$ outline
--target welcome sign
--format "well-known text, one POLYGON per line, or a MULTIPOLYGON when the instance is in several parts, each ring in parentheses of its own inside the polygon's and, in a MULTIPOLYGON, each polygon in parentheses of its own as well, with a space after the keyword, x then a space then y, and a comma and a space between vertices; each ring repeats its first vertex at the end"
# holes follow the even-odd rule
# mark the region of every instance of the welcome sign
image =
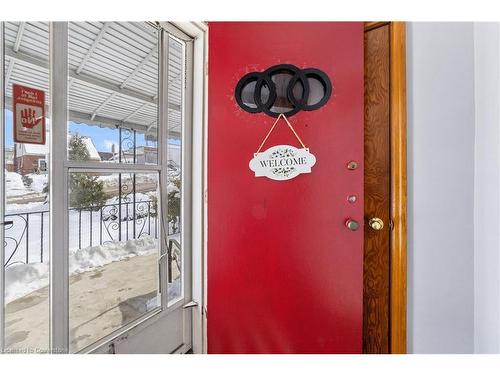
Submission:
POLYGON ((258 152, 254 154, 254 158, 250 160, 249 166, 251 170, 255 172, 255 177, 266 177, 275 180, 283 181, 291 179, 303 173, 311 173, 311 169, 316 162, 316 157, 310 152, 308 148, 299 148, 289 145, 278 145, 270 148, 263 152, 258 152))

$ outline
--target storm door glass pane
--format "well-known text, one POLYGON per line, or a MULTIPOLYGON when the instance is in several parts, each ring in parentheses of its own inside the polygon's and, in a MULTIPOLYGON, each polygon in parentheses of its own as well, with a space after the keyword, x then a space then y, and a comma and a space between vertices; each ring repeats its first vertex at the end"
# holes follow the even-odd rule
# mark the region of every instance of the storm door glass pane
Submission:
POLYGON ((158 208, 159 190, 158 173, 109 173, 71 172, 69 176, 69 210, 68 214, 69 226, 69 304, 70 352, 76 352, 160 306, 158 271, 160 222, 158 208))
POLYGON ((3 172, 5 180, 5 194, 4 201, 0 203, 5 205, 4 225, 0 229, 4 231, 4 244, 5 258, 1 260, 5 271, 5 325, 5 352, 10 353, 42 353, 49 350, 49 219, 50 205, 48 199, 49 186, 47 165, 49 149, 47 141, 50 123, 47 117, 50 102, 49 93, 49 24, 42 22, 4 22, 5 42, 4 76, 5 84, 5 163, 3 172))
POLYGON ((159 29, 149 23, 141 22, 99 22, 69 22, 68 49, 68 156, 70 160, 80 161, 84 160, 107 163, 157 164, 158 106, 159 61, 158 56, 159 29), (71 150, 73 141, 77 141, 86 145, 86 151, 79 155, 71 150))

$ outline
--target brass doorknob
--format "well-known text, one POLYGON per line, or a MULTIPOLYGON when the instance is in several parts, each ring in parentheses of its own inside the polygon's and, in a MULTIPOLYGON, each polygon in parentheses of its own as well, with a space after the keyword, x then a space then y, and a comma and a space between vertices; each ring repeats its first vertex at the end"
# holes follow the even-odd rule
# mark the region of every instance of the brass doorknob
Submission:
POLYGON ((379 230, 383 229, 384 225, 384 223, 382 219, 376 217, 370 219, 368 225, 374 230, 379 230))

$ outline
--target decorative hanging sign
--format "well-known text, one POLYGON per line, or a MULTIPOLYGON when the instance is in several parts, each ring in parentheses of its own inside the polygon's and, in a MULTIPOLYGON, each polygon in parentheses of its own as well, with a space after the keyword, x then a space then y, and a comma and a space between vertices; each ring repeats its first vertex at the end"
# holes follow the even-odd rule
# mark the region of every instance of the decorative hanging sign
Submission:
POLYGON ((304 144, 289 121, 284 114, 280 114, 276 120, 249 164, 250 169, 255 172, 255 177, 266 177, 275 180, 282 181, 291 179, 303 173, 311 173, 311 168, 316 164, 316 158, 304 144), (302 146, 302 148, 297 148, 290 145, 280 145, 274 146, 263 152, 260 151, 281 118, 283 118, 302 146))
POLYGON ((18 143, 45 144, 45 98, 44 91, 15 84, 13 84, 14 135, 14 141, 18 143))

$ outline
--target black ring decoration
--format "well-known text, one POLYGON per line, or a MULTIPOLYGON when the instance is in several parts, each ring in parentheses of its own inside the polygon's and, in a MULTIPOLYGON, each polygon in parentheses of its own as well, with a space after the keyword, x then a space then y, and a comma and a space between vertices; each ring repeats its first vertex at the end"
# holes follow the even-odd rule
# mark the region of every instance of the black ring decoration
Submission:
POLYGON ((308 111, 316 110, 327 103, 332 93, 332 86, 329 77, 323 72, 314 68, 300 69, 292 64, 280 64, 269 68, 263 72, 252 72, 247 74, 240 79, 235 90, 235 97, 238 104, 245 111, 251 113, 264 113, 272 117, 278 117, 281 113, 271 111, 277 98, 277 94, 276 85, 272 78, 275 74, 287 74, 292 76, 287 86, 286 91, 287 98, 293 108, 283 114, 289 117, 295 114, 301 110, 308 111), (316 103, 311 105, 307 104, 310 92, 309 79, 316 79, 323 86, 324 94, 322 98, 316 103), (256 107, 249 106, 243 102, 242 96, 243 88, 255 81, 255 86, 253 96, 256 107), (299 83, 303 86, 302 94, 300 98, 296 98, 293 89, 299 83), (262 90, 265 86, 269 91, 269 96, 265 102, 262 101, 262 90))

